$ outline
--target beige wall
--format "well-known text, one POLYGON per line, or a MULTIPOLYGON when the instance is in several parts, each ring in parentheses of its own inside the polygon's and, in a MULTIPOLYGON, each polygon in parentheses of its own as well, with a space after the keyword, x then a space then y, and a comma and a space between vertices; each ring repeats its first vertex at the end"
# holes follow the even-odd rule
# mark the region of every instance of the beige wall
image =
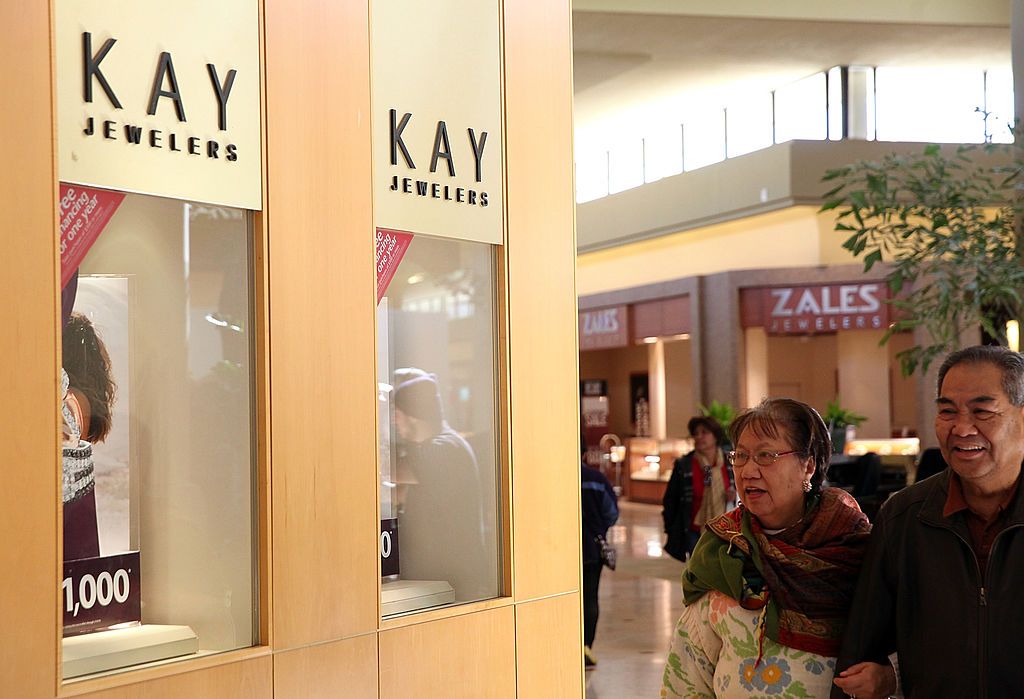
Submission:
POLYGON ((768 336, 768 395, 772 397, 789 397, 804 401, 820 411, 824 410, 827 403, 835 397, 837 384, 837 345, 836 335, 814 336, 768 336))
POLYGON ((609 431, 623 438, 634 435, 634 429, 630 419, 630 374, 648 372, 648 351, 646 345, 631 345, 622 348, 581 352, 579 356, 579 370, 581 379, 605 379, 608 383, 609 431))
POLYGON ((809 266, 833 262, 846 255, 845 263, 855 262, 841 247, 842 237, 829 233, 828 221, 822 222, 814 206, 795 206, 786 209, 625 245, 610 249, 580 255, 577 261, 578 291, 580 296, 694 275, 705 275, 732 270, 809 266))
POLYGON ((889 438, 891 430, 891 422, 889 349, 878 344, 885 331, 837 332, 838 390, 837 394, 841 407, 851 410, 868 418, 857 429, 857 436, 863 438, 889 438))
POLYGON ((665 341, 664 346, 666 392, 666 437, 689 437, 686 426, 689 419, 698 413, 694 389, 691 340, 665 341))

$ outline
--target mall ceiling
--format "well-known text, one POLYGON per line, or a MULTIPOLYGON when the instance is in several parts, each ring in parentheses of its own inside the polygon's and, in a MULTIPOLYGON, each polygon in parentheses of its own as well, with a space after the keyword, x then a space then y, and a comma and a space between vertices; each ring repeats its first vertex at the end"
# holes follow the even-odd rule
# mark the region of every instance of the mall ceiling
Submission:
POLYGON ((747 91, 764 92, 835 65, 935 66, 940 65, 983 68, 1010 65, 1010 33, 1007 24, 958 24, 948 18, 944 24, 787 18, 780 19, 679 14, 691 3, 675 3, 672 12, 646 14, 616 2, 575 1, 573 10, 575 105, 577 130, 608 121, 644 105, 672 99, 684 109, 697 103, 723 105, 747 91), (599 6, 602 12, 579 8, 599 6))

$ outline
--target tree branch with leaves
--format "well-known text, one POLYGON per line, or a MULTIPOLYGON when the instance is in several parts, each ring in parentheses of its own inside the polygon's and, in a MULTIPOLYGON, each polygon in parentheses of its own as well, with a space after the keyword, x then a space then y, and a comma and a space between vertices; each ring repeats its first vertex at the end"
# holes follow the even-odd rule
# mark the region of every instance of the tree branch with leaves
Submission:
POLYGON ((919 367, 924 372, 934 359, 957 348, 962 332, 980 325, 989 335, 1005 342, 1005 330, 995 319, 1020 316, 1024 270, 1016 248, 1015 222, 1022 211, 1017 192, 1022 170, 1013 158, 1013 146, 986 144, 982 146, 959 146, 946 150, 931 144, 918 155, 891 154, 876 162, 863 161, 825 173, 824 181, 834 183, 820 211, 837 211, 835 230, 848 236, 842 246, 863 260, 865 272, 883 260, 889 265, 888 282, 896 319, 880 340, 884 345, 894 333, 923 329, 931 340, 896 354, 907 377, 919 367))

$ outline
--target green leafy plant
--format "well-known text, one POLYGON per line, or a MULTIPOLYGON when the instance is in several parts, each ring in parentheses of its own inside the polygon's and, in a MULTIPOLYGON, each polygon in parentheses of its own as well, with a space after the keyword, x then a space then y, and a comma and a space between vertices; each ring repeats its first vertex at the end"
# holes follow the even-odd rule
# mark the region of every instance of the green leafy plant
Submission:
POLYGON ((1022 159, 1014 146, 985 145, 944 149, 930 144, 918 155, 891 154, 876 162, 860 162, 827 172, 823 181, 834 183, 820 211, 837 211, 835 230, 848 236, 842 246, 856 256, 862 256, 865 272, 884 260, 889 263, 888 281, 896 318, 881 340, 883 344, 896 332, 925 329, 930 340, 897 353, 905 377, 920 367, 924 372, 935 358, 957 348, 962 332, 980 326, 991 336, 1005 342, 1005 330, 997 320, 1020 317, 1024 273, 1015 228, 1021 219, 1022 159))
POLYGON ((821 415, 822 419, 831 429, 838 428, 843 428, 849 425, 858 426, 867 420, 867 417, 841 407, 837 398, 827 404, 825 411, 821 415))
POLYGON ((701 415, 715 419, 727 433, 731 423, 738 413, 733 406, 727 403, 720 402, 716 400, 712 400, 709 405, 700 404, 698 407, 701 415))

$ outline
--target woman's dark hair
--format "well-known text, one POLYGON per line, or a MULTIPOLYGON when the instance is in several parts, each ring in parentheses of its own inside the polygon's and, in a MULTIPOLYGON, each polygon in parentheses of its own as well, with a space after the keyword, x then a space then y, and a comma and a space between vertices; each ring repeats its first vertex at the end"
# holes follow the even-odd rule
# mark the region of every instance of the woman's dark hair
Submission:
POLYGON ((70 386, 84 395, 89 403, 89 425, 82 425, 82 438, 94 443, 102 441, 110 431, 112 422, 112 407, 116 397, 116 386, 112 375, 110 358, 104 344, 97 334, 90 320, 81 312, 72 312, 63 330, 62 340, 63 366, 68 375, 70 386))
POLYGON ((726 433, 717 420, 709 416, 694 416, 687 422, 687 429, 692 437, 698 427, 703 427, 709 431, 714 437, 718 446, 721 446, 726 443, 727 439, 726 433))
POLYGON ((811 479, 811 493, 818 493, 832 454, 832 444, 828 428, 819 414, 814 408, 800 401, 787 398, 767 398, 755 407, 746 410, 734 419, 729 429, 733 444, 737 444, 740 436, 747 429, 762 437, 785 440, 800 458, 811 458, 815 466, 811 479))

